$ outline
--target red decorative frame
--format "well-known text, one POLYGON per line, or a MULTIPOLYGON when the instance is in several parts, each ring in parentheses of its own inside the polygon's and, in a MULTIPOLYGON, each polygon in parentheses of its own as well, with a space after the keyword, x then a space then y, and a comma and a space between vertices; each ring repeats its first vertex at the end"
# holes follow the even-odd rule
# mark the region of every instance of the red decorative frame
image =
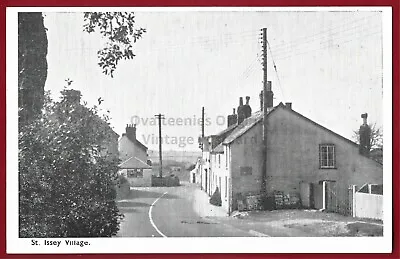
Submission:
MULTIPOLYGON (((391 6, 393 17, 393 40, 392 44, 393 48, 393 118, 398 118, 399 112, 399 104, 400 100, 399 95, 399 48, 400 44, 399 39, 399 10, 400 2, 396 0, 327 0, 323 1, 317 0, 271 0, 267 1, 255 0, 220 0, 216 1, 210 0, 185 1, 181 0, 138 0, 129 2, 125 0, 38 0, 34 1, 30 0, 20 0, 18 1, 4 1, 1 5, 1 45, 0 65, 2 74, 0 78, 0 141, 1 145, 0 158, 0 211, 0 258, 65 258, 78 257, 77 255, 10 255, 6 254, 6 166, 6 80, 5 76, 6 66, 6 60, 5 56, 6 50, 6 8, 14 6, 26 7, 41 6, 64 6, 68 7, 81 6, 174 6, 287 6, 297 7, 302 6, 391 6)), ((400 258, 399 221, 400 175, 399 164, 396 158, 400 157, 400 146, 399 137, 400 128, 399 121, 395 119, 393 121, 393 191, 393 252, 390 254, 189 254, 134 254, 130 255, 126 254, 108 254, 104 255, 88 254, 79 257, 94 258, 161 258, 181 259, 192 258, 251 258, 285 258, 289 257, 300 258, 400 258)))

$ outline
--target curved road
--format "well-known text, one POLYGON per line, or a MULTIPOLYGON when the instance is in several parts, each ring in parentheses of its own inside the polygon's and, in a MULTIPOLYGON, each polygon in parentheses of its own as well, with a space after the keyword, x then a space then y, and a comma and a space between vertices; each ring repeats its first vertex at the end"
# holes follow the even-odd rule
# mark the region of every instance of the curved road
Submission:
POLYGON ((186 183, 178 187, 145 187, 132 189, 130 194, 127 199, 118 202, 119 210, 126 216, 121 224, 120 230, 117 236, 122 237, 209 237, 244 236, 252 236, 247 232, 223 223, 214 217, 202 217, 194 210, 195 194, 195 186, 186 183))

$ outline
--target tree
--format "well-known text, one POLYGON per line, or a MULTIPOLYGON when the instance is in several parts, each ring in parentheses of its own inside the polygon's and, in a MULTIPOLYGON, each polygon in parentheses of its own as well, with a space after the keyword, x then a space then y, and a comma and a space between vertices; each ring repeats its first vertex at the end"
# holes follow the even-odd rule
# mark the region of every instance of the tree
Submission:
MULTIPOLYGON (((47 76, 47 62, 46 58, 48 45, 46 30, 44 26, 43 15, 39 12, 22 12, 18 14, 18 68, 19 122, 21 125, 34 119, 40 114, 44 100, 44 88, 47 76)), ((120 60, 125 59, 131 59, 135 56, 132 49, 133 45, 142 35, 146 30, 142 28, 135 29, 135 17, 133 12, 84 12, 84 31, 91 33, 99 30, 100 34, 107 39, 105 47, 98 51, 99 65, 102 69, 103 73, 112 77, 115 70, 120 60)))
POLYGON ((115 187, 118 181, 117 174, 119 159, 105 154, 103 144, 109 136, 110 128, 106 126, 108 122, 98 115, 98 107, 87 107, 79 103, 80 93, 76 91, 66 89, 61 92, 62 96, 60 102, 54 102, 45 94, 43 112, 37 119, 23 126, 19 134, 19 237, 108 237, 117 233, 122 216, 119 212, 115 202, 116 192, 115 187))
POLYGON ((19 113, 18 111, 20 125, 35 118, 41 111, 44 100, 44 87, 47 76, 47 61, 46 59, 48 44, 46 32, 43 21, 43 17, 41 13, 30 13, 20 12, 18 15, 18 94, 19 113))

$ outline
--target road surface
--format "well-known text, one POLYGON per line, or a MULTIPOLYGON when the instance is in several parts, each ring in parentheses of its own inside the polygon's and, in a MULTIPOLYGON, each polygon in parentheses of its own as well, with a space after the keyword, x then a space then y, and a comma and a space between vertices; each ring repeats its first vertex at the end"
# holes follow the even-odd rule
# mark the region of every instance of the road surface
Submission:
POLYGON ((219 221, 214 217, 201 217, 194 207, 195 197, 195 186, 187 184, 177 187, 156 187, 138 188, 132 189, 130 195, 124 200, 118 202, 119 209, 125 216, 121 223, 120 230, 116 237, 214 237, 255 236, 247 231, 236 228, 219 221))

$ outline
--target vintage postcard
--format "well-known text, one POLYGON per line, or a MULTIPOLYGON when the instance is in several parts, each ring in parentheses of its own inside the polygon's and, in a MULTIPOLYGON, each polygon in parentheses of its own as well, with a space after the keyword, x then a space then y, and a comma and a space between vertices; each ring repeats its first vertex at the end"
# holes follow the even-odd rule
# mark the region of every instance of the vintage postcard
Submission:
POLYGON ((220 253, 373 252, 390 253, 392 248, 392 58, 392 11, 390 7, 346 7, 124 8, 16 8, 7 8, 7 253, 220 253))

